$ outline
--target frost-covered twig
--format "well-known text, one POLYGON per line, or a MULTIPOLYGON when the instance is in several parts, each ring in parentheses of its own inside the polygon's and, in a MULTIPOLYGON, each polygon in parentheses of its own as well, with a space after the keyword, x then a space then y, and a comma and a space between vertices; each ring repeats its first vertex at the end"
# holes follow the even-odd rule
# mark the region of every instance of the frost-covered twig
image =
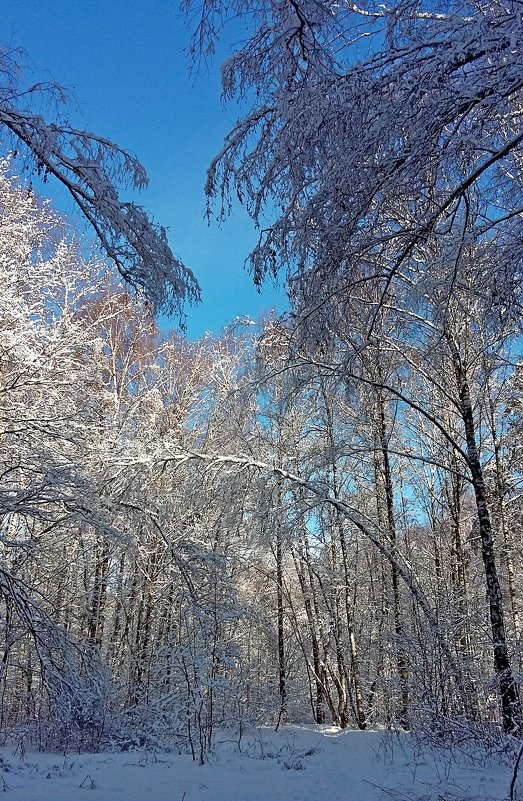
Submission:
POLYGON ((199 286, 192 272, 173 253, 168 244, 165 229, 155 223, 145 210, 133 202, 121 200, 119 187, 143 188, 149 183, 144 167, 135 156, 109 140, 94 133, 72 127, 66 120, 50 121, 31 109, 38 96, 63 101, 63 92, 58 85, 36 84, 25 92, 19 90, 16 77, 20 66, 15 54, 0 52, 0 127, 9 132, 17 150, 21 146, 34 161, 36 171, 45 177, 54 177, 66 188, 95 233, 103 249, 128 284, 144 294, 153 307, 171 313, 181 314, 183 301, 193 302, 199 300, 199 286))

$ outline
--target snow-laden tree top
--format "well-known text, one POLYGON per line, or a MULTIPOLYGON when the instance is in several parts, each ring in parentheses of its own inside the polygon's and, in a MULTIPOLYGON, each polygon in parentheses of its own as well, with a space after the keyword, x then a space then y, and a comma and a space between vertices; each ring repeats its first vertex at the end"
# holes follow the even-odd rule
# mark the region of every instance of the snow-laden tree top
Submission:
POLYGON ((137 158, 112 142, 94 133, 73 128, 62 114, 56 113, 53 119, 47 119, 41 112, 40 106, 58 106, 64 99, 64 91, 56 84, 37 84, 23 89, 20 79, 22 53, 4 48, 0 50, 0 125, 3 132, 10 134, 10 144, 23 155, 30 157, 38 173, 56 178, 66 188, 94 231, 103 249, 128 284, 145 295, 154 308, 169 314, 181 315, 184 301, 198 301, 200 288, 193 274, 173 253, 168 244, 165 230, 154 222, 145 210, 133 202, 123 201, 120 196, 121 188, 143 189, 148 181, 145 170, 137 158))
MULTIPOLYGON (((235 125, 209 169, 207 187, 208 197, 221 199, 221 213, 227 213, 232 192, 236 193, 262 229, 251 262, 256 282, 283 267, 304 277, 313 299, 321 287, 340 288, 366 277, 380 277, 383 285, 426 253, 430 243, 452 235, 455 241, 475 243, 491 239, 494 231, 504 242, 496 268, 501 276, 519 271, 523 205, 522 158, 523 19, 519 2, 401 2, 391 5, 366 1, 362 4, 301 0, 236 0, 233 12, 248 19, 253 31, 249 39, 222 67, 224 95, 238 95, 252 103, 249 112, 235 125)), ((209 52, 230 7, 218 0, 203 1, 193 47, 209 52)))

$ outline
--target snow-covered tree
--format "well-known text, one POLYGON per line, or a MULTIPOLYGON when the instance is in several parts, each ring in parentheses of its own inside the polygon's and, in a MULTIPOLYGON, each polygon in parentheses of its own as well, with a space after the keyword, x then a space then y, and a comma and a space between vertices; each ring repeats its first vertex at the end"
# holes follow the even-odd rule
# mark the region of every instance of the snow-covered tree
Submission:
POLYGON ((63 185, 88 222, 100 245, 129 285, 143 293, 155 309, 181 315, 184 301, 198 301, 200 288, 193 274, 173 253, 168 245, 166 231, 154 222, 148 213, 136 203, 121 199, 121 188, 143 189, 148 183, 146 171, 136 157, 102 136, 72 127, 59 108, 49 119, 44 116, 42 107, 52 108, 64 103, 67 97, 66 92, 58 84, 40 83, 25 87, 22 82, 24 59, 22 52, 0 47, 0 132, 6 145, 45 179, 55 179, 63 185))
POLYGON ((0 449, 2 468, 0 484, 1 573, 3 620, 7 632, 2 675, 3 686, 13 688, 13 696, 4 694, 4 713, 8 721, 13 702, 18 714, 45 709, 56 722, 76 713, 86 700, 89 669, 95 665, 94 653, 71 638, 52 613, 52 605, 60 593, 60 582, 45 580, 67 557, 79 530, 112 531, 110 520, 88 464, 93 420, 90 415, 92 388, 97 382, 96 352, 97 334, 85 328, 78 311, 91 293, 96 293, 105 280, 103 264, 82 260, 76 247, 66 239, 62 221, 8 174, 8 165, 3 161, 0 172, 0 260, 2 276, 0 299, 0 364, 1 418, 0 449), (20 663, 27 660, 25 693, 18 689, 15 678, 20 663))
MULTIPOLYGON (((416 2, 347 4, 285 0, 281 3, 246 3, 239 1, 228 10, 247 19, 252 35, 222 66, 224 95, 244 97, 252 107, 230 132, 208 172, 207 195, 221 198, 221 213, 227 212, 230 194, 236 192, 262 230, 251 260, 255 281, 282 268, 303 277, 309 305, 313 305, 323 284, 332 292, 343 293, 362 280, 373 279, 385 291, 392 279, 429 244, 460 231, 471 201, 477 210, 467 229, 467 241, 489 240, 495 230, 506 244, 495 269, 500 283, 520 270, 521 197, 521 92, 523 77, 520 57, 523 32, 518 2, 460 3, 416 2)), ((193 46, 210 50, 224 18, 223 3, 207 0, 201 9, 193 46)), ((372 331, 372 315, 366 323, 372 331)))
MULTIPOLYGON (((469 341, 479 329, 482 354, 491 354, 491 344, 520 331, 521 319, 509 313, 520 305, 522 212, 521 48, 523 33, 519 4, 417 2, 346 4, 285 0, 281 3, 233 4, 233 12, 251 25, 248 40, 222 66, 224 95, 241 97, 251 107, 230 132, 208 171, 208 198, 219 198, 219 214, 227 214, 234 191, 261 229, 258 245, 250 256, 255 282, 286 269, 292 306, 289 365, 301 364, 304 378, 333 372, 349 387, 361 383, 375 393, 387 514, 379 527, 394 553, 394 489, 390 473, 389 430, 383 403, 400 403, 427 417, 456 452, 474 491, 490 611, 495 669, 500 683, 504 726, 519 727, 520 710, 505 632, 504 615, 480 445, 481 418, 469 379, 474 370, 469 341), (402 384, 413 371, 441 394, 457 426, 454 430, 402 384), (441 357, 453 376, 451 387, 442 384, 432 360, 443 342, 448 351, 441 357), (390 374, 383 375, 382 348, 397 355, 390 374)), ((193 47, 210 53, 225 18, 223 4, 210 0, 201 9, 193 47)), ((397 584, 399 565, 392 560, 393 584, 397 584)), ((396 614, 397 634, 402 627, 396 614)))

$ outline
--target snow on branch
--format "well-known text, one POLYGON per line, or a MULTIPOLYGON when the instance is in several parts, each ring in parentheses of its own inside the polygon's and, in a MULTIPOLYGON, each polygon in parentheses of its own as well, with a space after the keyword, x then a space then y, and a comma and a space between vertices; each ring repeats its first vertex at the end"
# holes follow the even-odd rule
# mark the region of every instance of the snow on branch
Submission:
MULTIPOLYGON (((460 682, 460 671, 440 629, 437 618, 417 576, 407 558, 401 553, 387 532, 375 523, 364 513, 355 507, 347 500, 336 496, 323 484, 311 481, 274 463, 267 462, 245 454, 235 454, 207 453, 199 451, 183 449, 165 442, 165 451, 149 458, 144 462, 137 462, 135 457, 131 457, 124 469, 146 468, 152 470, 159 469, 162 473, 170 466, 176 469, 193 464, 202 464, 204 474, 210 474, 214 478, 222 472, 226 475, 241 473, 250 470, 288 482, 292 486, 300 489, 314 498, 315 503, 334 508, 374 545, 386 560, 397 569, 399 575, 412 595, 419 605, 429 625, 442 648, 456 677, 460 682)), ((197 480, 201 482, 201 475, 197 480)))
MULTIPOLYGON (((30 635, 34 643, 42 674, 50 699, 54 703, 61 703, 63 712, 65 697, 77 698, 86 688, 85 678, 87 675, 94 686, 98 678, 94 676, 99 670, 98 657, 76 642, 70 634, 61 626, 56 624, 46 612, 41 604, 32 597, 32 589, 21 579, 1 567, 0 572, 0 596, 7 600, 12 604, 23 627, 30 635)), ((6 667, 5 663, 0 663, 0 679, 6 667)))
MULTIPOLYGON (((409 268, 427 246, 455 234, 470 195, 478 209, 468 235, 474 242, 492 238, 494 229, 512 243, 503 256, 508 261, 518 258, 520 237, 521 179, 521 95, 523 80, 520 55, 523 39, 521 16, 517 3, 461 6, 436 2, 399 2, 390 6, 371 2, 340 4, 302 2, 260 3, 255 12, 260 27, 222 67, 224 94, 247 98, 246 87, 252 88, 253 103, 231 131, 210 167, 206 189, 210 202, 217 200, 218 216, 228 212, 230 198, 237 195, 260 228, 259 241, 249 259, 255 282, 281 270, 304 279, 315 297, 317 285, 333 292, 379 270, 395 281, 399 270, 409 268)), ((212 25, 210 10, 218 15, 218 3, 208 0, 205 25, 212 25)), ((247 14, 246 6, 240 2, 238 14, 247 14)))
POLYGON ((22 144, 34 161, 36 171, 44 177, 53 176, 66 188, 94 231, 104 251, 114 263, 127 284, 143 294, 156 310, 181 315, 184 301, 198 302, 200 294, 199 286, 192 272, 173 253, 168 244, 165 229, 155 223, 144 209, 135 203, 121 200, 120 187, 142 190, 148 183, 146 171, 137 158, 109 140, 90 132, 73 128, 66 121, 50 122, 29 107, 21 108, 20 103, 42 95, 52 99, 62 99, 62 90, 56 85, 36 84, 25 92, 18 92, 13 75, 18 65, 13 55, 0 52, 0 114, 0 126, 10 133, 16 145, 22 144))

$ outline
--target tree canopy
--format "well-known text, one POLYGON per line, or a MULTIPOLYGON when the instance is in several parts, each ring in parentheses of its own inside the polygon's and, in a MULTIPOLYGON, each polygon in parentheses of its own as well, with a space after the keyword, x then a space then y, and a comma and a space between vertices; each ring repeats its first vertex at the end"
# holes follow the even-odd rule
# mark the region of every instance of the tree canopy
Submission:
POLYGON ((521 251, 521 14, 517 4, 401 3, 394 7, 285 0, 278 3, 204 1, 193 43, 194 53, 210 54, 230 12, 249 19, 252 35, 222 67, 224 93, 251 104, 208 169, 207 194, 225 215, 235 191, 262 230, 251 260, 255 280, 286 270, 291 312, 250 326, 235 324, 196 343, 160 333, 151 309, 176 308, 199 292, 191 273, 168 252, 164 236, 135 205, 120 201, 117 184, 143 185, 145 174, 133 156, 97 136, 45 121, 30 105, 58 87, 33 87, 26 98, 13 82, 14 58, 6 53, 0 122, 27 147, 38 168, 66 185, 135 295, 128 295, 107 277, 105 261, 86 258, 65 224, 17 180, 8 161, 0 163, 0 462, 0 626, 6 643, 0 662, 0 732, 52 746, 66 737, 78 747, 133 746, 137 731, 156 743, 166 736, 202 763, 211 754, 217 726, 235 727, 239 739, 246 723, 293 721, 423 729, 445 739, 495 735, 507 750, 523 727, 520 697, 523 563, 517 537, 523 519, 521 251))
MULTIPOLYGON (((244 96, 252 108, 232 129, 209 169, 207 196, 220 199, 220 213, 226 213, 229 195, 236 192, 262 230, 250 258, 255 280, 285 268, 291 276, 303 278, 313 298, 324 285, 328 291, 342 291, 364 279, 373 280, 385 291, 394 277, 421 261, 434 245, 442 249, 449 264, 463 245, 490 243, 495 235, 502 246, 496 256, 495 283, 498 292, 520 276, 522 195, 521 58, 523 28, 518 2, 461 3, 399 2, 389 7, 377 3, 283 2, 234 5, 235 12, 253 19, 253 33, 246 43, 221 67, 225 96, 244 96)), ((203 5, 195 42, 209 51, 225 8, 210 0, 203 5)))
POLYGON ((144 294, 155 310, 181 316, 184 302, 199 300, 199 286, 192 272, 173 253, 168 244, 165 229, 155 223, 144 209, 134 202, 121 200, 121 188, 142 189, 148 184, 146 171, 136 157, 102 136, 72 127, 57 107, 67 99, 64 91, 58 84, 40 83, 27 87, 22 83, 24 57, 21 52, 3 48, 0 52, 0 131, 9 135, 9 142, 13 150, 29 160, 36 171, 45 178, 54 178, 64 186, 89 224, 105 254, 110 258, 127 284, 144 294), (55 114, 47 119, 41 111, 41 105, 55 108, 55 114))

